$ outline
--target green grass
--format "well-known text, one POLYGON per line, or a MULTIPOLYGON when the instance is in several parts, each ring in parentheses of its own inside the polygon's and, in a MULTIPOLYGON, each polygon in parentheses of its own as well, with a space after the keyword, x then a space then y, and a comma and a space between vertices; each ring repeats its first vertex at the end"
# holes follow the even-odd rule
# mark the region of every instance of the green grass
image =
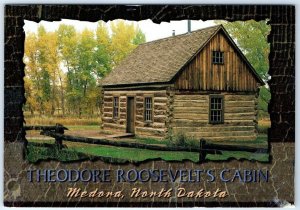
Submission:
MULTIPOLYGON (((105 146, 94 145, 81 143, 63 142, 69 147, 58 151, 56 147, 42 147, 34 145, 34 143, 41 143, 54 144, 54 139, 45 139, 41 140, 37 139, 30 139, 28 144, 26 158, 31 162, 36 162, 39 160, 44 160, 53 159, 61 161, 69 161, 80 160, 93 157, 92 156, 102 157, 133 162, 137 162, 152 159, 161 159, 167 161, 176 161, 189 160, 197 163, 199 159, 199 154, 192 152, 183 152, 161 151, 132 148, 105 146)), ((216 161, 220 160, 237 159, 258 160, 256 161, 267 162, 270 154, 242 152, 239 151, 235 152, 227 152, 225 151, 221 154, 215 154, 217 155, 208 154, 206 157, 207 160, 216 161)), ((268 143, 266 134, 259 134, 255 141, 250 141, 240 140, 211 142, 218 144, 245 145, 255 147, 267 147, 268 143)), ((168 140, 159 140, 151 138, 146 138, 136 137, 129 140, 144 144, 168 145, 168 140)), ((100 126, 96 125, 94 126, 82 125, 71 126, 66 126, 71 130, 98 130, 100 126)), ((267 123, 264 124, 264 131, 268 127, 267 123)), ((125 141, 128 139, 120 139, 120 141, 125 141)))
POLYGON ((166 140, 159 140, 151 138, 148 138, 136 136, 136 137, 133 138, 136 142, 146 144, 154 144, 163 145, 167 145, 168 141, 166 140))
POLYGON ((269 160, 269 154, 267 153, 253 153, 249 152, 233 151, 222 151, 222 154, 207 154, 206 159, 209 160, 216 161, 234 159, 240 160, 242 159, 258 161, 263 162, 268 162, 269 160))
POLYGON ((57 146, 53 144, 48 147, 39 146, 35 144, 31 143, 28 143, 27 148, 26 154, 26 158, 29 162, 34 163, 41 160, 58 160, 63 162, 67 162, 72 161, 85 159, 89 158, 89 156, 85 154, 78 153, 77 151, 70 149, 66 149, 64 148, 60 150, 58 150, 57 146))
MULTIPOLYGON (((199 162, 199 154, 194 152, 184 152, 162 151, 132 148, 105 146, 93 145, 81 143, 67 143, 68 149, 57 150, 54 144, 53 147, 39 147, 34 145, 34 143, 41 142, 40 140, 30 140, 27 147, 28 151, 26 158, 31 162, 36 162, 39 160, 44 160, 53 159, 61 161, 71 161, 85 159, 93 157, 102 157, 112 159, 118 160, 122 160, 132 162, 138 162, 153 159, 161 159, 167 161, 178 161, 189 160, 193 162, 199 162)), ((269 155, 260 153, 238 152, 228 152, 224 151, 222 155, 218 154, 215 155, 209 154, 206 156, 206 160, 210 160, 214 161, 219 160, 227 160, 232 158, 237 159, 257 160, 258 161, 265 162, 269 160, 269 155)), ((47 143, 54 142, 49 140, 47 143)))
POLYGON ((163 151, 149 150, 145 149, 129 148, 120 147, 100 146, 91 146, 93 147, 78 148, 74 148, 76 151, 92 155, 106 157, 110 157, 120 159, 124 159, 136 162, 152 159, 156 159, 161 158, 162 160, 171 161, 175 161, 190 160, 194 162, 198 161, 199 157, 198 153, 188 152, 181 152, 163 151))

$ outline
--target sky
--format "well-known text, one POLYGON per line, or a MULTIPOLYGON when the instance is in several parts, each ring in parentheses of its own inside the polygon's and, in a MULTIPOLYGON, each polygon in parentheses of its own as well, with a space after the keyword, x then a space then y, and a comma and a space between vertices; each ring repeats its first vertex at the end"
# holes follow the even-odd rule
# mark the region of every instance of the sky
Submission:
MULTIPOLYGON (((186 33, 187 31, 187 20, 178 21, 164 22, 160 23, 162 24, 157 24, 153 23, 149 18, 148 20, 138 21, 126 21, 129 23, 133 23, 138 26, 142 30, 146 37, 146 42, 151 41, 172 36, 172 31, 175 30, 175 35, 186 33)), ((38 23, 30 21, 25 21, 24 28, 25 32, 37 32, 37 27, 41 24, 45 27, 47 31, 53 31, 58 28, 61 23, 75 26, 76 30, 81 31, 86 28, 93 30, 95 30, 97 26, 97 23, 84 21, 72 20, 62 19, 62 21, 53 21, 55 22, 42 21, 38 23)), ((200 20, 199 21, 191 20, 191 29, 192 31, 211 26, 215 25, 214 21, 210 20, 205 22, 200 20)), ((111 21, 109 21, 105 24, 110 24, 111 21)))

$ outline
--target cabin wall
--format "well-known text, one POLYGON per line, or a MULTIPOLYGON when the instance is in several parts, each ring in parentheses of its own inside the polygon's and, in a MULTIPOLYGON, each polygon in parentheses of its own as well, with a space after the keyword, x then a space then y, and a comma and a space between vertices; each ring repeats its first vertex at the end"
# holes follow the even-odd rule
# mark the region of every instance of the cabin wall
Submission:
POLYGON ((167 107, 168 99, 167 90, 119 90, 117 91, 112 90, 103 92, 102 117, 102 126, 104 130, 118 131, 122 132, 126 132, 127 116, 127 97, 134 97, 134 102, 135 106, 134 110, 135 128, 135 133, 137 136, 157 138, 160 139, 165 138, 167 131, 166 125, 167 115, 168 105, 167 107), (144 117, 144 97, 152 97, 153 103, 153 121, 150 123, 145 122, 144 117), (119 97, 119 119, 113 119, 113 97, 119 97))
POLYGON ((175 88, 181 90, 208 90, 231 91, 256 91, 259 84, 242 58, 232 46, 229 41, 222 32, 218 32, 209 42, 202 50, 184 69, 178 76, 178 77, 175 81, 175 88), (224 51, 224 64, 212 64, 212 51, 224 51))
POLYGON ((224 140, 255 140, 257 136, 257 111, 256 113, 257 98, 257 94, 234 94, 227 92, 219 93, 224 96, 224 123, 220 124, 209 124, 209 93, 203 92, 204 91, 192 94, 176 93, 174 98, 172 126, 174 135, 181 133, 183 133, 190 137, 193 137, 197 139, 203 138, 207 140, 217 141, 224 140))

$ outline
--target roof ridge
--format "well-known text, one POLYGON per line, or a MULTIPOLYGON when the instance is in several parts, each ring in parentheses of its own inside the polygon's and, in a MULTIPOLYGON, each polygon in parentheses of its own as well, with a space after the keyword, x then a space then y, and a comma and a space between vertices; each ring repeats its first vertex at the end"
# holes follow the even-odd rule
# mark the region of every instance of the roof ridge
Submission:
POLYGON ((186 32, 186 33, 173 36, 171 36, 155 40, 154 40, 140 44, 139 45, 139 46, 144 45, 150 44, 161 41, 169 39, 177 38, 183 36, 191 34, 205 30, 212 28, 215 28, 213 27, 218 28, 223 27, 222 24, 219 24, 211 26, 204 28, 198 29, 190 32, 186 32))

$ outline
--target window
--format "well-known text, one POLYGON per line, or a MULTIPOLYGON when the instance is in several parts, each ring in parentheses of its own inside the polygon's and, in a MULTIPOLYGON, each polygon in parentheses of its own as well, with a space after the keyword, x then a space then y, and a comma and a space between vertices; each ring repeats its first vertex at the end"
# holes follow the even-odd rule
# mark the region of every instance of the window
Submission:
POLYGON ((213 64, 223 64, 224 62, 224 52, 218 51, 213 51, 213 55, 212 60, 213 64))
POLYGON ((152 98, 150 97, 145 97, 145 108, 144 112, 145 110, 144 116, 145 114, 145 121, 148 122, 152 121, 152 98))
POLYGON ((209 120, 211 124, 218 124, 223 123, 223 96, 219 96, 221 95, 217 96, 210 96, 210 113, 209 120))
POLYGON ((119 97, 113 97, 113 118, 117 119, 119 115, 119 97))

